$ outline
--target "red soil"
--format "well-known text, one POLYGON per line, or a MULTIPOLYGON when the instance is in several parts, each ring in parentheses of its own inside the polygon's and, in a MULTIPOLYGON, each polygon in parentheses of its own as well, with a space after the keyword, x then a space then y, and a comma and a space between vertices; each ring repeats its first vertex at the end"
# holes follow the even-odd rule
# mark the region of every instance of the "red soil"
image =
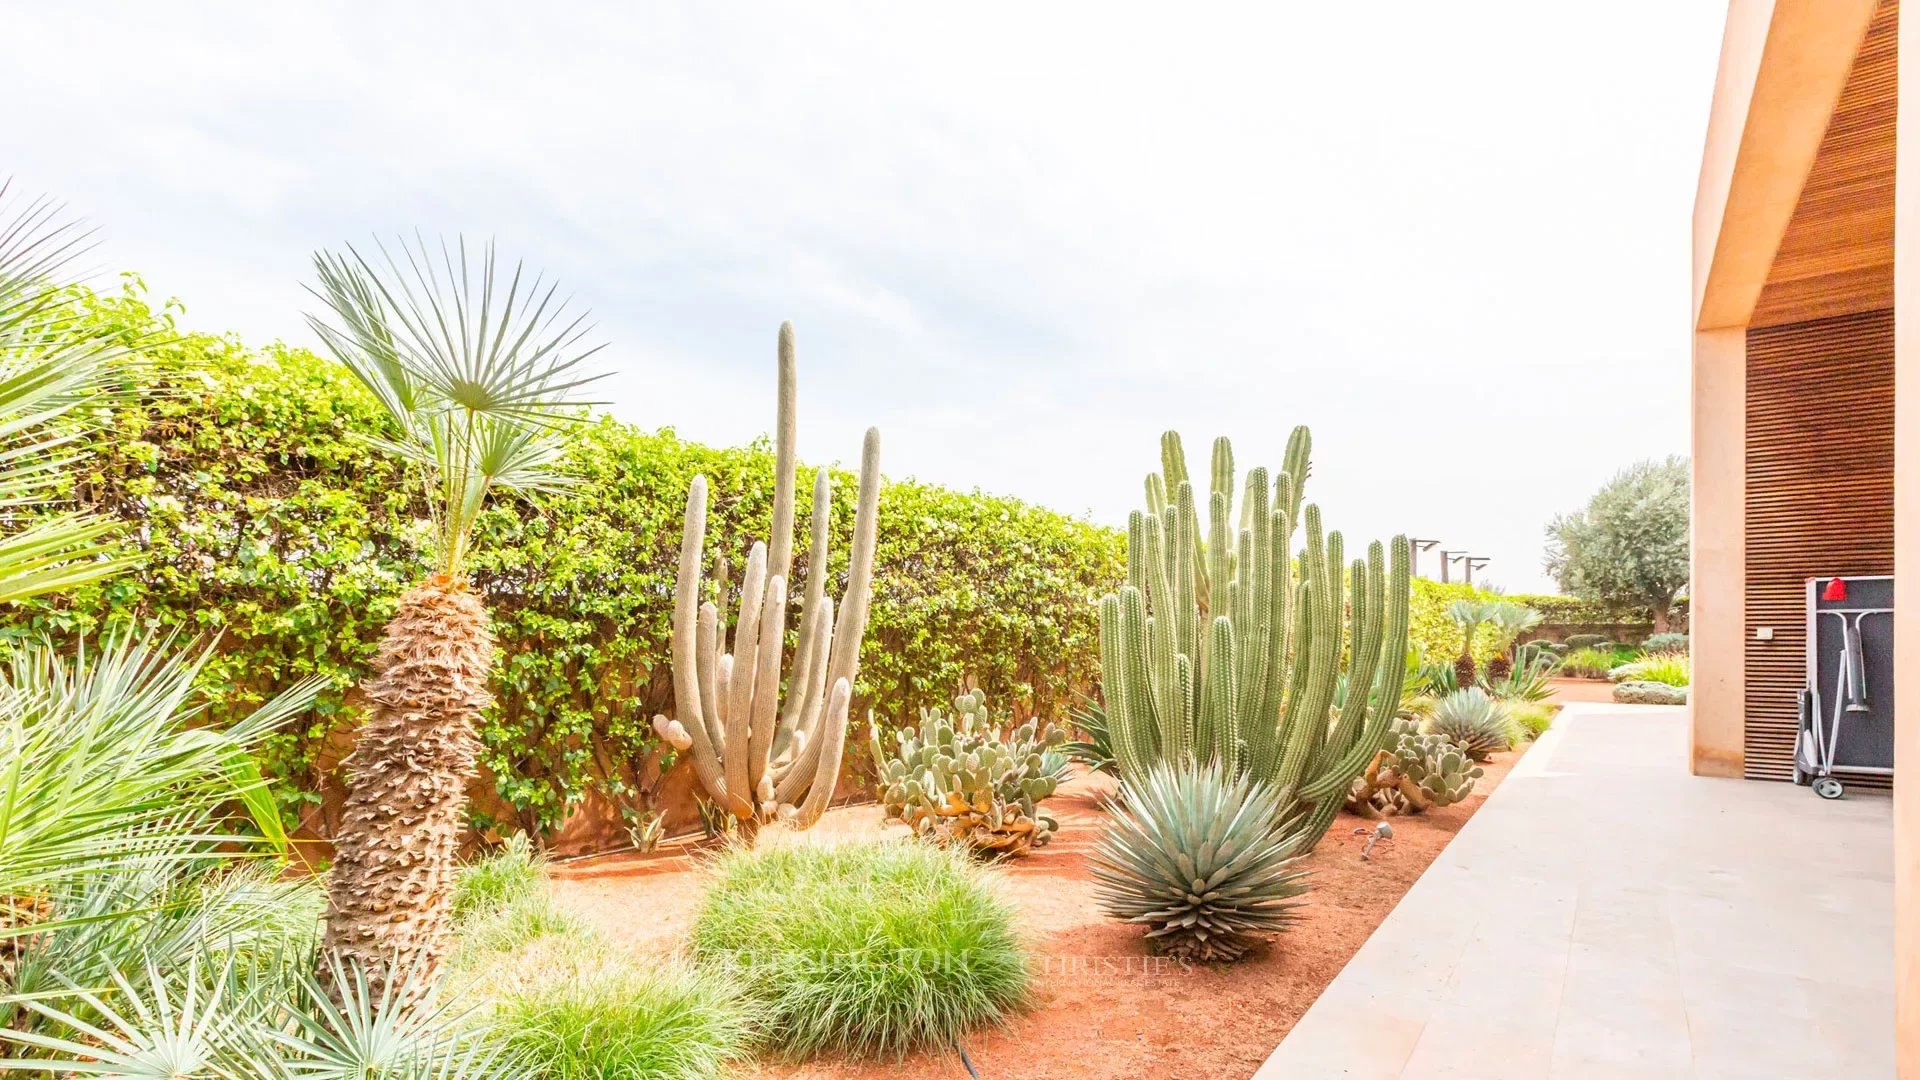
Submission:
MULTIPOLYGON (((977 1032, 964 1042, 981 1075, 999 1080, 1087 1080, 1122 1077, 1249 1077, 1505 775, 1515 755, 1506 753, 1488 766, 1474 796, 1456 806, 1393 820, 1395 837, 1376 846, 1370 862, 1359 859, 1369 821, 1343 814, 1307 861, 1315 881, 1299 923, 1236 965, 1183 967, 1149 953, 1138 929, 1100 915, 1086 859, 1104 816, 1098 805, 1112 782, 1100 776, 1075 779, 1046 804, 1062 825, 1056 840, 1028 858, 1001 864, 1007 893, 1016 902, 1035 957, 1037 999, 1003 1028, 977 1032)), ((554 868, 559 899, 614 938, 644 953, 669 955, 684 941, 701 886, 695 849, 672 846, 654 854, 613 856, 554 868)), ((942 1050, 895 1062, 812 1061, 799 1064, 763 1063, 747 1074, 766 1080, 866 1080, 967 1078, 958 1054, 942 1050)), ((833 833, 879 835, 889 830, 871 805, 835 809, 815 828, 833 833)))

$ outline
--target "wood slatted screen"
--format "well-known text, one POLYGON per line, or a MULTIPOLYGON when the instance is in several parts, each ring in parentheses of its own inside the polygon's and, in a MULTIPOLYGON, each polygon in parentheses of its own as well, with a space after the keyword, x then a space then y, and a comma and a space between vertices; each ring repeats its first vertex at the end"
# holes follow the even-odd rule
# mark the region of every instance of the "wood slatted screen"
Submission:
POLYGON ((1789 779, 1799 692, 1805 681, 1805 579, 1811 576, 1885 574, 1893 571, 1893 312, 1882 310, 1749 330, 1747 334, 1746 423, 1746 775, 1755 779, 1789 779), (1773 627, 1772 641, 1756 640, 1755 629, 1773 627))

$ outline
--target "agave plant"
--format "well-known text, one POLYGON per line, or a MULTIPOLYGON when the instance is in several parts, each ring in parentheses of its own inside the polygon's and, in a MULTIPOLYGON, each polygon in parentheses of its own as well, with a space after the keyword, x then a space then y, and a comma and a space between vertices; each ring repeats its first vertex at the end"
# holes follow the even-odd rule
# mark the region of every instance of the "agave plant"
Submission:
POLYGON ((1091 860, 1099 903, 1113 917, 1146 926, 1148 940, 1160 951, 1181 958, 1208 962, 1236 960, 1246 953, 1260 933, 1286 930, 1297 916, 1298 898, 1307 890, 1306 873, 1296 866, 1299 838, 1280 826, 1281 798, 1270 786, 1212 760, 1204 764, 1161 762, 1142 777, 1127 781, 1125 806, 1114 806, 1111 824, 1096 844, 1091 860))
POLYGON ((1468 687, 1448 695, 1440 700, 1429 723, 1429 731, 1445 737, 1457 745, 1476 761, 1486 761, 1492 753, 1510 749, 1516 740, 1515 726, 1498 702, 1479 687, 1468 687))
POLYGON ((1060 748, 1070 760, 1080 762, 1099 772, 1113 773, 1117 771, 1106 707, 1100 699, 1092 695, 1084 695, 1078 704, 1069 710, 1070 727, 1081 734, 1082 738, 1070 740, 1060 748))
POLYGON ((1487 677, 1490 682, 1505 679, 1513 669, 1513 660, 1510 654, 1515 642, 1520 635, 1538 626, 1545 618, 1539 611, 1529 606, 1509 601, 1500 601, 1490 605, 1488 620, 1496 631, 1495 656, 1488 664, 1487 677))
POLYGON ((1478 676, 1477 664, 1473 656, 1473 649, 1477 628, 1489 619, 1493 606, 1490 602, 1462 599, 1451 602, 1446 609, 1446 616, 1463 628, 1463 650, 1454 663, 1456 686, 1469 687, 1476 683, 1478 676))
POLYGON ((492 491, 547 491, 565 482, 557 467, 563 426, 581 415, 572 392, 589 380, 581 364, 598 349, 583 344, 586 326, 539 276, 526 285, 519 265, 503 276, 490 243, 472 266, 464 242, 434 252, 420 239, 395 256, 381 246, 378 265, 355 251, 316 254, 316 293, 329 311, 309 321, 332 353, 376 396, 391 417, 395 434, 377 444, 419 476, 434 527, 432 572, 399 599, 363 688, 369 712, 346 763, 349 793, 334 841, 336 860, 330 875, 326 947, 358 964, 378 986, 383 966, 435 968, 445 954, 450 932, 449 904, 468 784, 476 777, 477 718, 488 702, 493 647, 489 616, 466 573, 474 525, 492 491))

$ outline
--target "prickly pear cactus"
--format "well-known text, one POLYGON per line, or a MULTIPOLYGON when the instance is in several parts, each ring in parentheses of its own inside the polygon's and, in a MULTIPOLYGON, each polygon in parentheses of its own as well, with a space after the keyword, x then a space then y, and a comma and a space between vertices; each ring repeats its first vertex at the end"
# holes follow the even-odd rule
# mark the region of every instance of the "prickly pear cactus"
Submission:
POLYGON ((921 725, 897 732, 894 750, 889 753, 876 731, 869 740, 879 777, 882 806, 888 817, 906 823, 918 835, 945 844, 963 844, 978 852, 1019 856, 1049 841, 1058 827, 1056 820, 1039 812, 1037 804, 1054 793, 1067 760, 1058 750, 1067 740, 1064 731, 1029 720, 1010 731, 990 718, 980 690, 955 698, 952 718, 939 709, 921 710, 921 725))
POLYGON ((1415 722, 1397 718, 1391 725, 1388 746, 1377 753, 1369 767, 1351 783, 1347 807, 1350 811, 1371 816, 1419 812, 1456 803, 1468 796, 1483 773, 1463 749, 1441 734, 1423 734, 1415 722))

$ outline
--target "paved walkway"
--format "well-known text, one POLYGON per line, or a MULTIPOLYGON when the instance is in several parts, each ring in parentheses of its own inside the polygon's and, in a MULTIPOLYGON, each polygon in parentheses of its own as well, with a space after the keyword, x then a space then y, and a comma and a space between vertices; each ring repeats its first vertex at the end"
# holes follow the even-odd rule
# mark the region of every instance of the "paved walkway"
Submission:
POLYGON ((1258 1073, 1256 1079, 1424 1078, 1876 1078, 1893 1076, 1891 807, 1885 796, 1861 795, 1830 803, 1792 785, 1697 778, 1686 773, 1687 723, 1684 708, 1571 704, 1336 978, 1258 1073))

